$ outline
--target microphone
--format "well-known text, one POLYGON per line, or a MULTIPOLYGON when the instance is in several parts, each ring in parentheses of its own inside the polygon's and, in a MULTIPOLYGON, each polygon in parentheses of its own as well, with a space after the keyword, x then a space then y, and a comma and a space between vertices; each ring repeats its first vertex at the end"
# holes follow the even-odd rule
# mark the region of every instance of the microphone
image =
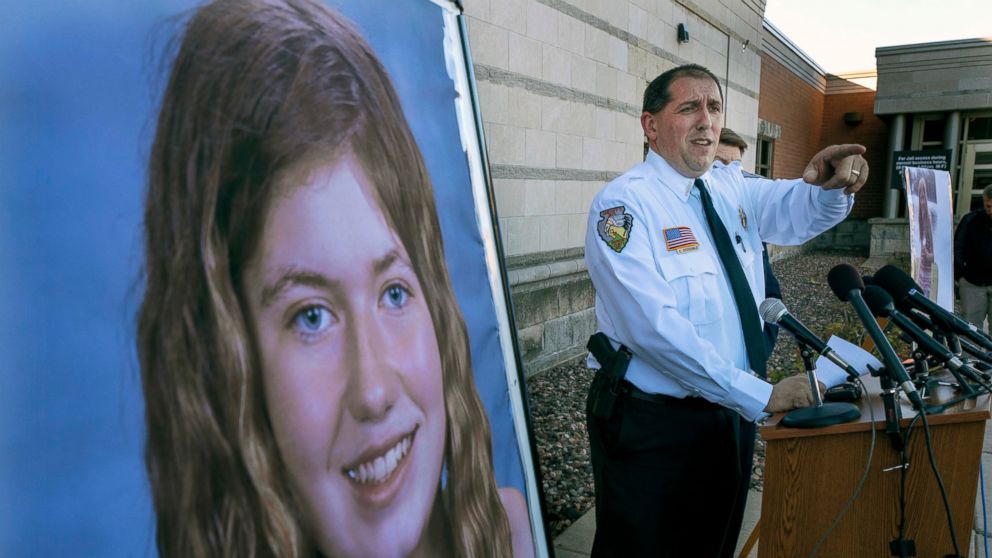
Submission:
POLYGON ((987 351, 992 351, 992 340, 973 324, 944 309, 924 295, 920 288, 910 276, 896 266, 886 265, 877 272, 874 277, 874 283, 888 292, 900 308, 911 307, 920 310, 929 315, 932 321, 958 334, 966 337, 987 351))
POLYGON ((766 298, 759 306, 759 313, 765 322, 779 325, 788 331, 800 342, 810 347, 845 371, 851 381, 855 381, 860 375, 856 369, 845 361, 830 347, 824 341, 814 334, 789 312, 783 302, 776 298, 766 298))
POLYGON ((820 396, 814 365, 807 349, 811 348, 844 369, 853 380, 860 376, 855 369, 844 361, 827 345, 787 311, 783 302, 776 298, 767 298, 759 305, 759 313, 765 322, 777 324, 790 332, 803 347, 803 358, 814 401, 814 406, 795 409, 787 413, 780 422, 783 426, 797 428, 818 428, 855 420, 861 416, 860 409, 851 403, 837 402, 824 403, 820 396))
MULTIPOLYGON (((925 406, 916 388, 888 340, 879 327, 874 317, 862 297, 862 292, 865 287, 862 279, 857 269, 848 264, 840 264, 831 269, 828 273, 828 284, 841 301, 850 301, 867 334, 873 341, 891 378, 895 380, 905 392, 907 397, 918 411, 925 412, 925 406)), ((877 274, 873 281, 877 282, 877 274)))
POLYGON ((922 329, 929 330, 935 334, 947 337, 948 341, 948 350, 957 355, 961 355, 961 349, 986 364, 992 365, 992 353, 987 352, 965 339, 958 338, 955 333, 947 331, 947 328, 940 327, 938 324, 934 324, 926 314, 914 308, 902 309, 903 313, 922 329))
POLYGON ((864 300, 874 315, 888 318, 907 334, 918 346, 923 351, 935 357, 947 366, 956 376, 961 384, 964 391, 974 394, 976 392, 957 374, 964 374, 972 379, 980 382, 979 374, 976 370, 962 362, 955 354, 928 335, 907 316, 895 309, 892 298, 885 290, 877 285, 867 286, 864 292, 864 300))

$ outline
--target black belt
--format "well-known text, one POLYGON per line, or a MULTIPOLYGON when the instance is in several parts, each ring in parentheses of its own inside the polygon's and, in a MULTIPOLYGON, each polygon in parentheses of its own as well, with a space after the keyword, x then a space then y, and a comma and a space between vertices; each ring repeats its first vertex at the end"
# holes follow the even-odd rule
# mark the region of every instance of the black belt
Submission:
POLYGON ((705 407, 709 406, 716 407, 721 407, 700 397, 692 396, 682 398, 678 398, 663 394, 645 392, 638 388, 628 381, 624 380, 623 383, 627 395, 635 399, 661 405, 687 407, 705 407))

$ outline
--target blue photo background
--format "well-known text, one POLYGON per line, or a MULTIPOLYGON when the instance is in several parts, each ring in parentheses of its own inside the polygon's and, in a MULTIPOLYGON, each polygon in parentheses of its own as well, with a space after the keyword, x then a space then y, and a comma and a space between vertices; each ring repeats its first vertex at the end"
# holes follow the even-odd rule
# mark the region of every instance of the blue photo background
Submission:
MULTIPOLYGON (((142 459, 144 432, 141 386, 134 345, 135 315, 141 298, 142 218, 146 166, 159 98, 168 74, 161 49, 180 27, 182 14, 200 3, 186 0, 64 0, 57 2, 18 0, 6 3, 0 29, 0 271, 0 556, 154 556, 154 518, 142 459)), ((526 490, 515 430, 510 404, 492 297, 480 296, 480 287, 489 283, 465 156, 461 151, 452 84, 444 66, 440 8, 428 1, 380 2, 331 0, 363 31, 391 74, 432 177, 455 290, 469 327, 476 380, 491 420, 498 485, 526 490)))

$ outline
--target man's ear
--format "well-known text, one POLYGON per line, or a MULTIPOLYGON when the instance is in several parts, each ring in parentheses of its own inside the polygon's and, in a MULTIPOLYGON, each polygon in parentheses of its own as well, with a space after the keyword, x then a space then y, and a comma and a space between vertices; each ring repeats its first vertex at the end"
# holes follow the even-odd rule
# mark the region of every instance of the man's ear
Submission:
POLYGON ((658 134, 658 121, 654 114, 647 112, 643 112, 640 119, 644 134, 648 141, 649 145, 652 145, 657 142, 658 134))

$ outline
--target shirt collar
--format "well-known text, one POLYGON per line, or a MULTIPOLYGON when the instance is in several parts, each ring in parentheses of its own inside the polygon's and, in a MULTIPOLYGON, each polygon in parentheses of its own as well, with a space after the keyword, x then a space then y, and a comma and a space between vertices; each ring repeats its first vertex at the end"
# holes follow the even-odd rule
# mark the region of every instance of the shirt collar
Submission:
MULTIPOLYGON (((649 148, 646 161, 655 172, 663 187, 667 188, 681 201, 686 202, 692 190, 695 179, 683 176, 676 170, 662 157, 652 149, 649 148)), ((711 182, 709 169, 700 177, 708 186, 711 182)))

